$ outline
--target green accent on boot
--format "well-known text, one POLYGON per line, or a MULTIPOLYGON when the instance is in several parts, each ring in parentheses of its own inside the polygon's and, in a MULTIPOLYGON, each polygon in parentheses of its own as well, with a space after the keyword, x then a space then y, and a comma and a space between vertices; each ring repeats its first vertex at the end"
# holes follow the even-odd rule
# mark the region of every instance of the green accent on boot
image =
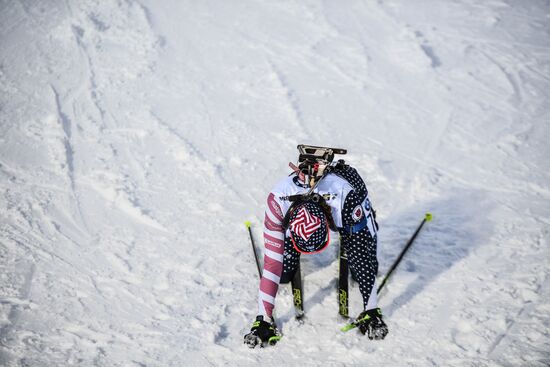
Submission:
POLYGON ((348 324, 341 328, 341 331, 346 332, 357 327, 364 322, 372 318, 367 314, 365 314, 365 315, 363 318, 355 320, 354 322, 348 324))
POLYGON ((275 343, 282 339, 282 336, 276 336, 278 335, 274 336, 273 336, 268 339, 268 343, 271 345, 277 344, 275 343))
POLYGON ((341 328, 341 331, 346 332, 358 326, 352 323, 351 323, 349 324, 348 324, 341 328))

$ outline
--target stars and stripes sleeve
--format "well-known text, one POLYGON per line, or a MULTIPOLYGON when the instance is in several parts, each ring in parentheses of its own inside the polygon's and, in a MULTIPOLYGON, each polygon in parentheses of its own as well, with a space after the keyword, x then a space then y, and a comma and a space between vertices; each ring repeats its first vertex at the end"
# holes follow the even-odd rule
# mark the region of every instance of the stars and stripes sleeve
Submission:
POLYGON ((260 282, 258 306, 259 306, 259 314, 266 316, 271 318, 274 306, 276 296, 283 268, 284 236, 284 232, 282 224, 283 218, 283 214, 280 206, 277 202, 274 194, 270 193, 267 200, 267 204, 264 221, 264 244, 265 248, 264 255, 264 265, 262 275, 260 282))

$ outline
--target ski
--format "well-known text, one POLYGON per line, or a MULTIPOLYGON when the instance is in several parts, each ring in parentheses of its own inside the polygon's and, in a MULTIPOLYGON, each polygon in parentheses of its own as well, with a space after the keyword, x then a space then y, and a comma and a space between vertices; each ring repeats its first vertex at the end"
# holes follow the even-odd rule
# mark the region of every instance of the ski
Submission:
POLYGON ((339 268, 338 291, 338 295, 339 313, 342 317, 347 318, 349 317, 348 296, 348 264, 347 255, 340 239, 339 260, 339 268))
POLYGON ((292 293, 296 319, 299 320, 305 315, 304 311, 303 302, 303 291, 301 273, 300 262, 298 262, 298 266, 291 282, 292 293))
POLYGON ((345 325, 345 326, 341 328, 341 331, 346 332, 359 326, 360 323, 364 322, 364 320, 356 321, 358 320, 354 321, 345 325))

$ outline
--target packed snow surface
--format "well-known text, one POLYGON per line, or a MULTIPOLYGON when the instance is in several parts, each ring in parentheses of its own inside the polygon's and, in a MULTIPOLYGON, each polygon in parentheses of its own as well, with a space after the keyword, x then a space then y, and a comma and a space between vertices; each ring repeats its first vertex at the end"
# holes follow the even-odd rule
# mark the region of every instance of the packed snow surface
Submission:
MULTIPOLYGON (((200 366, 204 365, 401 366, 546 366, 550 364, 550 4, 546 1, 180 1, 174 0, 2 1, 0 12, 0 366, 200 366), (302 258, 306 317, 302 325, 295 320, 288 285, 280 288, 276 311, 284 337, 275 347, 250 350, 242 342, 257 312, 257 273, 244 221, 252 221, 254 235, 259 246, 266 193, 289 172, 287 161, 296 161, 298 143, 348 148, 347 162, 356 167, 367 183, 381 224, 379 244, 380 272, 383 276, 427 211, 434 214, 379 298, 390 332, 385 341, 370 341, 356 332, 341 333, 336 300, 337 242, 322 254, 302 258)), ((352 285, 351 314, 362 311, 358 287, 352 285)))

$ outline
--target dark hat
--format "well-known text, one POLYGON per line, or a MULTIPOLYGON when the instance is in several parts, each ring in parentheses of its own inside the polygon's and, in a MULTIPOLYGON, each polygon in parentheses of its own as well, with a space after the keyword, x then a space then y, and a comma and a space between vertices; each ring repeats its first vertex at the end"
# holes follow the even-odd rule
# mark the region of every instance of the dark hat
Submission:
POLYGON ((327 218, 323 210, 319 204, 309 201, 300 204, 291 209, 288 225, 290 232, 290 237, 295 249, 301 253, 315 253, 324 250, 330 241, 330 232, 327 218))

